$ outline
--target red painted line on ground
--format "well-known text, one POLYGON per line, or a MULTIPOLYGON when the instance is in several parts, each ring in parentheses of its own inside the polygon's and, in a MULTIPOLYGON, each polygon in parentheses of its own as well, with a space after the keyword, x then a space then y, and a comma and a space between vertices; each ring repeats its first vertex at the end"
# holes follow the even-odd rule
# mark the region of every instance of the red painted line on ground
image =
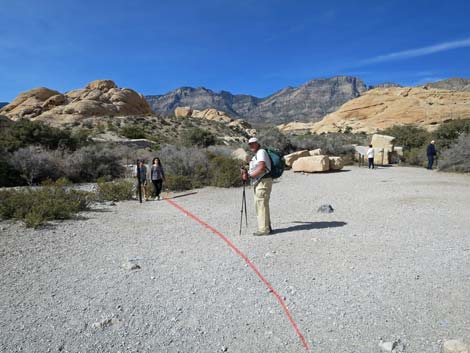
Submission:
POLYGON ((190 217, 198 223, 206 228, 219 237, 237 254, 242 258, 255 273, 277 300, 281 306, 299 338, 302 344, 308 352, 310 350, 309 345, 304 337, 300 331, 289 310, 285 302, 273 287, 246 255, 231 242, 227 237, 217 230, 210 225, 203 221, 199 218, 191 213, 175 202, 165 197, 164 200, 185 214, 190 217))

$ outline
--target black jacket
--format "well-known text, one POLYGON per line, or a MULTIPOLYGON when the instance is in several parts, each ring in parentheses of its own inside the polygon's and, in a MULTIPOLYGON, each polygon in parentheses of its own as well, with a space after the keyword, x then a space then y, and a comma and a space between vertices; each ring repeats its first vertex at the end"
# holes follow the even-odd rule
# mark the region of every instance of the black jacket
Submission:
POLYGON ((429 144, 427 147, 427 156, 436 156, 436 149, 434 144, 429 144))

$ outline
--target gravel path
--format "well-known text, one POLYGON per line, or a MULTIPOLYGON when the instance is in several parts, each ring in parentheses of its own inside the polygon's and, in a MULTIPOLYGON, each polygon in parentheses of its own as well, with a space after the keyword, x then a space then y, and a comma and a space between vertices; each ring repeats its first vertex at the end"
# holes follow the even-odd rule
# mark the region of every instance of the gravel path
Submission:
MULTIPOLYGON (((238 236, 241 189, 205 189, 173 200, 222 232, 249 257, 285 300, 300 329, 314 352, 356 353, 380 352, 379 340, 398 342, 397 351, 424 353, 440 352, 442 340, 450 338, 470 339, 470 180, 468 176, 443 174, 422 169, 393 167, 374 170, 351 168, 341 173, 308 175, 288 173, 274 187, 271 204, 275 234, 268 237, 238 236), (331 214, 316 213, 321 204, 331 204, 336 210, 331 214)), ((0 352, 182 352, 306 352, 278 302, 240 257, 219 238, 165 201, 144 203, 126 202, 82 214, 84 219, 62 222, 41 230, 28 230, 17 224, 0 222, 0 352), (139 265, 140 269, 130 269, 130 265, 139 265)), ((252 232, 255 222, 252 192, 248 190, 249 227, 252 232)))

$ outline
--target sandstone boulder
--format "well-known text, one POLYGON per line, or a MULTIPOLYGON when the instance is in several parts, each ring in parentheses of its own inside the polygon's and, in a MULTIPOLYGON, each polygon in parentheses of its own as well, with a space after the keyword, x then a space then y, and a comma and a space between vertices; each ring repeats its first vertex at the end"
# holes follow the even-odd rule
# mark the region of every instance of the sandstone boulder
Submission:
POLYGON ((90 83, 83 89, 73 90, 63 94, 56 91, 45 88, 38 88, 21 94, 11 103, 0 109, 0 114, 3 114, 13 120, 17 120, 21 118, 26 118, 34 120, 45 121, 53 125, 58 125, 72 123, 90 117, 110 116, 147 115, 153 114, 147 102, 143 96, 132 90, 125 88, 120 90, 112 80, 98 80, 90 83))
POLYGON ((200 110, 195 110, 193 111, 191 116, 194 118, 199 118, 220 122, 229 123, 233 121, 233 119, 224 112, 222 111, 216 110, 218 109, 208 108, 210 109, 206 109, 199 111, 200 110))
POLYGON ((117 88, 117 85, 111 80, 97 80, 90 82, 86 87, 86 89, 91 90, 95 90, 106 91, 113 88, 117 88))
POLYGON ((52 96, 45 101, 42 105, 42 108, 48 110, 60 105, 66 104, 67 102, 67 97, 62 94, 58 94, 53 96, 52 96))
POLYGON ((322 155, 323 155, 322 149, 321 148, 317 148, 319 149, 316 149, 309 151, 309 153, 311 156, 322 155))
POLYGON ((330 170, 337 171, 337 170, 341 170, 344 166, 344 162, 342 158, 340 157, 329 157, 330 170))
POLYGON ((303 151, 298 151, 284 156, 286 166, 288 167, 292 167, 294 162, 298 159, 302 157, 306 157, 311 155, 310 154, 308 150, 301 150, 303 151))
POLYGON ((178 118, 188 118, 192 116, 192 109, 189 107, 177 107, 174 111, 175 116, 178 118))
POLYGON ((328 156, 309 156, 307 157, 303 157, 299 158, 293 163, 292 167, 295 172, 305 172, 309 173, 318 172, 324 172, 330 170, 330 164, 328 156))

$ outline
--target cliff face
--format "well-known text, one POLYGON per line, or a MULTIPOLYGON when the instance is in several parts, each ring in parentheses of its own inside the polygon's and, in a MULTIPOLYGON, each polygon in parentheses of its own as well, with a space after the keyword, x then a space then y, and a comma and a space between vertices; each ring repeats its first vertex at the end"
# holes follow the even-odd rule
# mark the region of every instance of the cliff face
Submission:
POLYGON ((415 124, 431 131, 441 123, 454 119, 470 119, 470 92, 463 92, 417 87, 410 87, 400 88, 395 87, 391 88, 379 88, 368 91, 361 96, 344 104, 336 111, 328 115, 322 120, 314 124, 287 124, 280 126, 281 131, 294 132, 298 130, 309 130, 316 133, 331 132, 342 132, 346 131, 371 133, 398 124, 415 124))
POLYGON ((348 76, 339 76, 334 78, 312 80, 298 87, 287 87, 265 98, 259 98, 247 95, 234 95, 229 92, 223 91, 217 93, 205 88, 197 88, 183 87, 161 96, 146 96, 147 100, 154 111, 163 114, 171 114, 175 108, 185 106, 200 110, 212 108, 226 112, 233 116, 242 117, 251 122, 275 124, 296 120, 303 121, 317 121, 327 114, 335 110, 345 102, 362 94, 367 88, 362 80, 348 76))

